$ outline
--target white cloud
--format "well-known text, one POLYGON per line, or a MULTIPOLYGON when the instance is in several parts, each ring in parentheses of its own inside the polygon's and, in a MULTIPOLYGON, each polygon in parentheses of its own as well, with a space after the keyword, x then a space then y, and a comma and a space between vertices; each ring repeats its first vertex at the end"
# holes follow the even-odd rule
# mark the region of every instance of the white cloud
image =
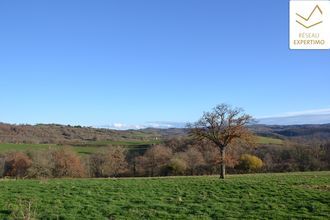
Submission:
POLYGON ((141 129, 145 128, 139 125, 132 125, 121 123, 113 123, 108 125, 94 126, 100 128, 104 128, 118 130, 122 130, 137 129, 141 129))
POLYGON ((258 122, 262 124, 270 124, 283 125, 304 124, 323 124, 330 123, 330 111, 329 107, 324 109, 318 109, 302 111, 285 113, 281 115, 269 116, 261 117, 257 118, 258 122))
POLYGON ((143 124, 130 124, 120 123, 118 122, 107 125, 95 126, 99 128, 104 128, 118 130, 140 129, 151 128, 158 128, 162 129, 173 128, 184 128, 186 123, 180 122, 165 122, 159 121, 157 122, 147 122, 143 124))
MULTIPOLYGON (((257 122, 261 124, 278 125, 282 125, 305 124, 321 124, 330 123, 330 108, 326 108, 322 109, 306 110, 304 111, 290 112, 279 115, 267 116, 261 117, 257 117, 257 122)), ((127 124, 118 122, 107 125, 97 126, 95 127, 104 128, 118 130, 127 130, 131 129, 138 130, 136 129, 155 128, 163 129, 174 128, 184 128, 187 123, 185 122, 156 121, 150 121, 152 122, 148 122, 141 124, 127 124)))
POLYGON ((185 127, 186 123, 182 122, 171 122, 158 121, 154 122, 148 122, 145 124, 147 127, 160 128, 181 128, 185 127))
POLYGON ((307 110, 303 111, 289 112, 279 115, 266 116, 258 117, 258 119, 268 118, 272 118, 277 117, 275 118, 282 117, 290 117, 294 116, 311 115, 323 115, 330 114, 330 108, 327 108, 323 109, 319 109, 307 110))
POLYGON ((120 128, 126 127, 126 125, 121 123, 114 123, 113 126, 115 128, 122 129, 120 128))

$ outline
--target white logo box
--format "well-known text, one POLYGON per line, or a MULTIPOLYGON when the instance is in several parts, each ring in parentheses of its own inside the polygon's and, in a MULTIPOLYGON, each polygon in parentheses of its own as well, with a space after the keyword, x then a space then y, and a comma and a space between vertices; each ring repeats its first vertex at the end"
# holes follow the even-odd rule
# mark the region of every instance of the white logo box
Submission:
POLYGON ((330 49, 330 1, 328 0, 319 1, 307 0, 290 0, 290 49, 330 49))

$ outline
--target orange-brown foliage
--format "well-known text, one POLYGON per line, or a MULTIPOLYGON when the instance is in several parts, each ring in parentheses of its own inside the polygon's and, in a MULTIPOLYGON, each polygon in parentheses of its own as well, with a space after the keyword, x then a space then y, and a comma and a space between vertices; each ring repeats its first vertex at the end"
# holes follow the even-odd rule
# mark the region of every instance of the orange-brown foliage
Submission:
POLYGON ((54 165, 53 169, 53 176, 56 177, 83 177, 85 174, 85 169, 82 164, 77 154, 68 148, 63 148, 55 150, 54 150, 51 154, 52 161, 54 165))
POLYGON ((30 166, 32 165, 32 161, 31 160, 28 156, 21 152, 12 152, 7 155, 5 161, 5 176, 20 177, 24 177, 27 175, 27 171, 30 166))

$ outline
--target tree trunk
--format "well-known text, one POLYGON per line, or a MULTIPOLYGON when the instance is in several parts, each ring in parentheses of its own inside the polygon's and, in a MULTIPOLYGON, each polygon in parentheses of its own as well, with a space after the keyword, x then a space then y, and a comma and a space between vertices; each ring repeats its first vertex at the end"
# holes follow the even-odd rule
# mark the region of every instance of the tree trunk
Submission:
POLYGON ((135 178, 136 174, 136 162, 137 161, 133 160, 133 175, 135 178))
POLYGON ((221 158, 220 171, 220 177, 221 179, 225 179, 225 149, 223 148, 220 149, 221 154, 221 158))

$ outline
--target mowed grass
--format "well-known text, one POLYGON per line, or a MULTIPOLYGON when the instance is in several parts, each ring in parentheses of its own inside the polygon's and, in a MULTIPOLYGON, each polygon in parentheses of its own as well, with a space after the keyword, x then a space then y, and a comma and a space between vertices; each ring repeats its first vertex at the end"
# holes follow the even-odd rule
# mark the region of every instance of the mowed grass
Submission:
POLYGON ((275 174, 237 175, 230 176, 225 180, 221 180, 216 177, 186 177, 152 178, 104 179, 80 179, 32 180, 6 180, 0 181, 0 219, 9 219, 13 216, 19 216, 19 210, 27 208, 29 202, 36 218, 41 219, 330 219, 330 172, 310 172, 308 173, 275 174))

